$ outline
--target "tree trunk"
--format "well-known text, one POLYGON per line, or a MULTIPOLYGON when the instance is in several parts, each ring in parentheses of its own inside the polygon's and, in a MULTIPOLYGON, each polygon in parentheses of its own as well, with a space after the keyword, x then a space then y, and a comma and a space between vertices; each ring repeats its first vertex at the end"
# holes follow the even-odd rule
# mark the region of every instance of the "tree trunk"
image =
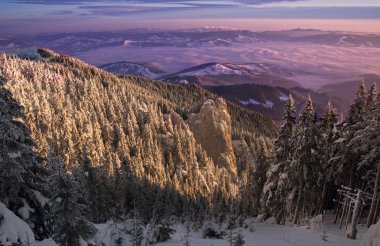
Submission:
POLYGON ((363 224, 361 223, 362 219, 363 207, 365 206, 361 206, 360 209, 359 217, 359 221, 358 224, 363 224))
POLYGON ((378 200, 376 206, 374 218, 373 224, 376 223, 376 218, 377 220, 379 212, 380 200, 380 191, 378 194, 378 200))
POLYGON ((347 229, 350 219, 351 221, 352 212, 352 208, 353 210, 352 203, 354 202, 350 201, 349 202, 349 209, 346 217, 345 228, 346 232, 347 230, 347 229))
POLYGON ((321 214, 322 214, 325 207, 326 202, 327 190, 330 177, 331 174, 331 170, 325 180, 323 187, 322 196, 319 212, 321 214))
POLYGON ((378 192, 380 176, 380 165, 378 165, 376 177, 374 190, 372 200, 369 214, 367 222, 367 227, 369 227, 373 224, 375 219, 376 205, 378 198, 378 192))
POLYGON ((353 188, 354 182, 355 167, 354 163, 353 165, 351 161, 350 169, 351 168, 350 172, 349 181, 349 188, 353 189, 354 187, 353 188))
POLYGON ((357 195, 353 211, 352 219, 351 224, 347 232, 347 237, 351 239, 356 239, 357 230, 356 228, 357 226, 360 213, 360 207, 361 205, 363 192, 360 189, 357 194, 357 195))
POLYGON ((298 222, 299 213, 301 208, 303 196, 304 182, 303 177, 301 177, 301 180, 299 189, 299 193, 297 199, 295 211, 294 216, 293 225, 297 224, 298 222))
POLYGON ((342 227, 343 222, 346 211, 346 210, 348 203, 348 198, 345 198, 344 200, 344 204, 342 209, 342 213, 341 215, 339 229, 343 228, 342 227))
POLYGON ((340 194, 338 200, 336 211, 336 215, 335 217, 334 224, 336 224, 339 217, 339 214, 342 206, 341 205, 342 194, 340 194))

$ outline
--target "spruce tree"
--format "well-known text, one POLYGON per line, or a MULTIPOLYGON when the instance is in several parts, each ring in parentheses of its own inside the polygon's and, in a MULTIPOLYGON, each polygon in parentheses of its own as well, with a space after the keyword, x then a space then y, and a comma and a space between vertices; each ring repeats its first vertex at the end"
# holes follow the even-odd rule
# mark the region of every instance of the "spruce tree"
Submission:
POLYGON ((33 151, 34 143, 30 135, 29 129, 22 123, 23 113, 23 107, 16 102, 12 95, 4 86, 7 81, 4 77, 0 76, 0 181, 0 199, 7 207, 15 212, 22 206, 26 206, 25 201, 34 211, 27 221, 32 225, 37 239, 41 239, 47 236, 48 230, 45 225, 45 217, 46 211, 36 197, 35 191, 39 191, 45 194, 43 177, 45 172, 42 166, 42 159, 33 151))
POLYGON ((361 82, 361 83, 356 94, 356 99, 355 97, 354 104, 350 107, 349 118, 349 124, 353 125, 359 122, 363 121, 364 114, 366 110, 367 97, 366 96, 366 91, 365 87, 364 82, 361 82))
POLYGON ((273 164, 269 169, 267 173, 267 180, 264 186, 262 201, 263 212, 276 218, 278 223, 284 223, 286 215, 286 205, 287 195, 292 188, 292 184, 288 183, 289 168, 292 161, 292 157, 294 150, 294 143, 291 141, 296 121, 294 100, 291 94, 284 108, 283 123, 280 130, 279 135, 274 144, 272 160, 273 164))
MULTIPOLYGON (((376 86, 374 83, 367 94, 366 107, 366 112, 364 116, 364 124, 359 130, 354 133, 354 137, 350 142, 350 144, 360 156, 358 166, 359 169, 365 169, 376 174, 374 181, 372 199, 367 222, 368 227, 374 223, 377 216, 376 205, 378 203, 380 182, 380 166, 379 162, 380 158, 380 140, 379 136, 380 128, 380 104, 379 95, 377 92, 376 86)), ((370 180, 364 180, 368 182, 370 180)))
POLYGON ((321 186, 323 186, 320 204, 319 213, 322 213, 326 205, 326 201, 332 181, 333 176, 335 171, 335 164, 334 156, 336 152, 336 147, 334 142, 339 138, 338 117, 335 109, 329 100, 324 114, 319 125, 320 125, 321 137, 321 145, 320 143, 321 151, 321 169, 319 180, 321 186))
POLYGON ((319 135, 317 123, 317 118, 314 112, 312 101, 309 95, 307 103, 300 117, 300 120, 295 131, 294 137, 295 143, 295 149, 296 149, 293 160, 291 164, 291 173, 296 181, 297 183, 297 193, 293 220, 293 224, 297 224, 299 221, 299 214, 305 199, 305 195, 309 196, 305 205, 313 206, 315 203, 315 197, 311 196, 317 191, 317 186, 316 182, 318 179, 318 172, 320 168, 320 158, 319 135), (306 194, 304 189, 308 190, 306 194))
POLYGON ((136 207, 135 203, 134 202, 133 219, 133 225, 131 239, 132 246, 141 246, 143 239, 144 235, 143 234, 143 229, 141 221, 139 217, 139 214, 136 207))
POLYGON ((49 166, 51 170, 51 174, 49 177, 49 186, 52 187, 51 208, 51 220, 54 240, 63 246, 79 246, 81 237, 84 241, 85 240, 91 237, 96 231, 93 225, 85 218, 86 212, 88 209, 84 203, 83 195, 78 181, 74 179, 73 175, 69 174, 64 171, 64 165, 62 159, 58 156, 52 153, 49 155, 49 166))
POLYGON ((348 125, 344 129, 346 137, 345 136, 346 140, 341 147, 344 157, 344 161, 346 169, 349 173, 348 178, 349 176, 348 185, 351 188, 355 188, 354 187, 359 180, 360 176, 359 172, 356 172, 358 165, 360 161, 361 151, 361 137, 358 137, 358 135, 362 134, 366 124, 365 119, 366 112, 368 111, 367 106, 367 99, 365 87, 363 81, 359 86, 354 103, 350 108, 348 125))

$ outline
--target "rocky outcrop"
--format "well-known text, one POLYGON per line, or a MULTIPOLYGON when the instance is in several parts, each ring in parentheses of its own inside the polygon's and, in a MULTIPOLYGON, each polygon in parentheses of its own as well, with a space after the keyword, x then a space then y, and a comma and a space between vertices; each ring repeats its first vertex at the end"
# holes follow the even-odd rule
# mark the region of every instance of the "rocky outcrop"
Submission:
POLYGON ((187 124, 185 123, 183 119, 179 114, 175 112, 171 112, 170 114, 164 114, 164 121, 167 127, 171 128, 173 127, 177 127, 183 130, 184 130, 187 128, 187 124))
POLYGON ((223 167, 230 171, 231 173, 236 174, 236 160, 232 146, 231 129, 231 119, 227 109, 227 103, 222 99, 220 98, 214 101, 210 99, 205 102, 201 108, 200 112, 197 114, 191 114, 188 120, 188 124, 197 142, 202 146, 218 167, 223 167))

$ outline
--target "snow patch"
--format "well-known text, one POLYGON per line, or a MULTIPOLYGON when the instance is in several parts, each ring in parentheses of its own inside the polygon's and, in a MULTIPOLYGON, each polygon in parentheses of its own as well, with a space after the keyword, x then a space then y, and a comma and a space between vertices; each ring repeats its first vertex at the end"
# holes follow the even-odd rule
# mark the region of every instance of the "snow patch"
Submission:
POLYGON ((29 246, 58 246, 50 237, 49 239, 45 239, 42 241, 37 241, 29 246))
POLYGON ((31 229, 28 224, 18 217, 11 211, 0 201, 0 245, 8 246, 14 244, 29 245, 35 242, 35 238, 33 233, 31 229))
POLYGON ((288 101, 289 100, 289 96, 288 96, 285 94, 281 92, 280 91, 280 95, 279 99, 282 101, 288 101))
POLYGON ((124 46, 128 46, 134 42, 133 40, 124 40, 123 43, 124 46))
POLYGON ((25 199, 23 199, 24 206, 18 209, 17 213, 23 218, 21 219, 28 220, 30 216, 31 215, 29 214, 34 212, 34 209, 31 208, 25 199))
POLYGON ((11 153, 8 153, 9 158, 14 159, 21 157, 21 152, 16 152, 18 153, 13 152, 9 152, 11 153))
POLYGON ((273 108, 274 104, 272 101, 268 100, 265 101, 265 103, 262 103, 252 98, 251 98, 247 100, 238 100, 240 104, 245 105, 243 106, 254 105, 261 105, 266 108, 271 109, 273 108))
POLYGON ((365 233, 362 241, 360 245, 363 246, 380 246, 380 221, 373 225, 371 226, 367 232, 368 233, 365 233))
POLYGON ((268 100, 266 100, 266 104, 265 102, 264 107, 272 109, 274 104, 272 101, 268 100))
POLYGON ((241 104, 246 106, 249 105, 260 105, 262 104, 254 99, 251 98, 247 100, 239 100, 239 104, 240 102, 241 104))
POLYGON ((42 207, 44 207, 49 200, 49 199, 45 197, 38 191, 35 190, 33 191, 36 198, 42 207))

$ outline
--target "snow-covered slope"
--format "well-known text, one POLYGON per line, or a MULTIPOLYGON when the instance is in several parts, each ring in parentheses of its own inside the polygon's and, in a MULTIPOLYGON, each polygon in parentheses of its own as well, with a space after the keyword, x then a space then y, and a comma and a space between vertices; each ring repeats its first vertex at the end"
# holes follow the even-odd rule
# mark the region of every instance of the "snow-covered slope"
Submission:
POLYGON ((291 70, 274 64, 260 63, 233 64, 229 63, 217 63, 209 63, 203 64, 186 69, 167 76, 215 76, 228 75, 251 76, 251 77, 264 76, 288 77, 301 74, 305 74, 305 72, 298 70, 291 70))
POLYGON ((124 62, 118 62, 106 64, 100 66, 102 69, 116 74, 129 75, 140 76, 149 78, 153 79, 157 78, 163 74, 164 72, 156 68, 155 68, 142 64, 135 63, 123 61, 124 62))
POLYGON ((24 246, 28 245, 29 246, 58 246, 52 239, 47 239, 40 241, 36 241, 33 231, 27 223, 17 216, 11 211, 0 201, 0 245, 3 246, 17 245, 24 246))
POLYGON ((380 222, 379 220, 376 224, 371 226, 369 230, 365 233, 363 239, 361 243, 361 246, 380 246, 380 222))
POLYGON ((179 76, 205 76, 209 75, 213 76, 218 75, 226 75, 230 74, 241 75, 248 75, 249 73, 250 72, 244 70, 237 66, 230 64, 208 63, 209 64, 205 64, 191 68, 185 70, 178 73, 179 76))
POLYGON ((232 85, 243 84, 260 84, 274 86, 280 86, 288 88, 300 86, 298 83, 288 78, 300 74, 305 74, 302 71, 290 70, 274 64, 258 63, 237 64, 227 63, 218 63, 214 62, 212 63, 208 63, 188 68, 178 72, 162 76, 162 79, 171 83, 177 83, 184 78, 191 82, 206 86, 232 85))
MULTIPOLYGON (((334 224, 329 221, 324 224, 324 234, 319 226, 315 226, 308 229, 307 226, 296 227, 283 225, 272 224, 272 219, 262 222, 257 222, 255 218, 247 219, 243 222, 243 227, 234 229, 234 233, 238 232, 242 235, 246 246, 340 246, 359 246, 361 242, 365 228, 359 227, 358 240, 352 240, 345 237, 344 230, 339 230, 339 225, 334 224)), ((224 246, 229 245, 228 236, 229 231, 226 224, 221 225, 211 222, 205 222, 204 225, 208 224, 214 228, 212 229, 224 235, 221 239, 213 238, 203 238, 203 229, 186 231, 185 226, 178 224, 174 224, 169 227, 175 230, 170 240, 165 242, 158 243, 157 246, 178 246, 185 245, 186 237, 190 245, 199 246, 224 246)), ((131 232, 132 230, 131 221, 117 223, 110 221, 105 224, 101 224, 97 225, 98 232, 91 241, 98 245, 112 246, 121 245, 130 246, 132 239, 131 232)), ((145 240, 148 226, 144 226, 143 241, 145 240)), ((362 246, 377 246, 377 244, 362 244, 362 246)))
MULTIPOLYGON (((345 237, 344 233, 336 228, 336 225, 327 225, 331 227, 327 231, 327 241, 322 240, 320 232, 311 230, 304 227, 294 227, 261 223, 263 224, 254 224, 252 227, 252 232, 247 229, 239 229, 244 236, 245 245, 248 246, 321 246, 360 246, 360 240, 352 240, 345 237)), ((202 239, 202 232, 191 232, 190 245, 205 246, 223 246, 230 245, 227 239, 202 239)), ((185 232, 183 228, 179 227, 178 226, 177 231, 172 240, 163 243, 159 243, 158 246, 177 246, 184 245, 183 239, 185 232)), ((370 245, 374 246, 378 245, 370 245)))
POLYGON ((33 233, 31 229, 28 224, 17 216, 11 211, 0 201, 0 245, 10 245, 18 243, 22 245, 29 245, 35 242, 35 238, 33 233))

